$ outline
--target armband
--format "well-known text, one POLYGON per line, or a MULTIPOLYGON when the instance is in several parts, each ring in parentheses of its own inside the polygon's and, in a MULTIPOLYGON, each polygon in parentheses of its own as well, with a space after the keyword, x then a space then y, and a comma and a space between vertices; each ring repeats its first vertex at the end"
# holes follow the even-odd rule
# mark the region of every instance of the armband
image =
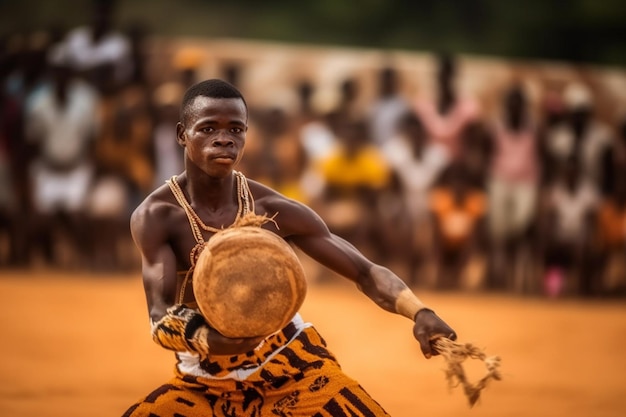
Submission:
POLYGON ((151 322, 151 331, 153 339, 156 343, 167 349, 182 352, 186 351, 198 353, 202 357, 208 356, 209 352, 208 339, 209 327, 204 318, 198 311, 181 305, 176 305, 167 309, 166 315, 156 322, 151 322))
POLYGON ((395 309, 397 313, 402 315, 414 321, 418 312, 426 307, 409 288, 404 288, 398 295, 395 302, 395 309))

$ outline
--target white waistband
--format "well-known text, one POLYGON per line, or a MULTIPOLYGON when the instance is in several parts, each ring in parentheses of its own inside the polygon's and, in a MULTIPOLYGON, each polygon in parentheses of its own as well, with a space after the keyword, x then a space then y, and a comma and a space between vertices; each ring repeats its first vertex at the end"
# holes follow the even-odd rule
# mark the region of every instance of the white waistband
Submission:
MULTIPOLYGON (((243 369, 236 369, 223 376, 216 376, 209 373, 200 367, 200 359, 197 354, 190 352, 177 352, 176 355, 178 359, 177 367, 180 372, 191 375, 211 379, 232 379, 240 381, 246 380, 249 376, 255 373, 267 363, 301 333, 304 329, 312 326, 312 324, 304 321, 298 312, 290 322, 295 325, 296 331, 290 340, 286 343, 279 347, 268 356, 262 363, 255 367, 243 369)), ((265 343, 264 339, 255 349, 259 349, 265 343)))

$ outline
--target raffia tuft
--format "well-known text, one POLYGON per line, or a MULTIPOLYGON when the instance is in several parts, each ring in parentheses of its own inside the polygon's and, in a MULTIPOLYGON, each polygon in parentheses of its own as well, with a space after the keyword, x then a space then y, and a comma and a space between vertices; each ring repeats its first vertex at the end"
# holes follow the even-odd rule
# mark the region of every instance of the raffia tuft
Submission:
POLYGON ((465 394, 469 402, 470 407, 474 406, 480 397, 481 392, 491 380, 501 380, 501 375, 499 370, 500 364, 500 358, 496 356, 487 357, 483 350, 469 343, 459 343, 447 338, 439 338, 435 343, 435 347, 439 353, 443 356, 448 366, 445 372, 448 383, 451 389, 461 384, 465 394), (465 373, 462 363, 468 358, 480 360, 484 362, 487 372, 479 381, 473 384, 469 381, 465 373))
POLYGON ((233 228, 244 227, 260 227, 264 224, 268 222, 272 222, 278 229, 278 225, 274 219, 276 217, 277 213, 270 217, 265 214, 263 215, 259 215, 253 212, 250 212, 239 218, 235 222, 231 227, 233 228))

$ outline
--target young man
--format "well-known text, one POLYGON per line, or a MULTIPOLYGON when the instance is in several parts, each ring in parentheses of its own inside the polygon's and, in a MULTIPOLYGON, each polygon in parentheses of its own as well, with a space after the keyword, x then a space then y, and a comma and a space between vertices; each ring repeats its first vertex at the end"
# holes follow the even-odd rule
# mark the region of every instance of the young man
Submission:
POLYGON ((124 416, 287 416, 379 416, 387 414, 355 381, 342 373, 338 363, 314 328, 297 314, 286 328, 266 338, 230 339, 209 327, 197 308, 190 279, 195 262, 203 244, 216 232, 251 211, 272 216, 275 222, 267 222, 263 227, 279 235, 322 264, 355 282, 363 292, 382 308, 405 316, 415 321, 413 332, 427 358, 437 353, 432 346, 434 340, 441 337, 456 338, 455 332, 431 310, 426 308, 401 280, 389 270, 368 260, 353 246, 330 232, 322 219, 309 208, 245 177, 233 169, 242 158, 246 135, 248 114, 245 99, 236 88, 222 80, 207 80, 192 86, 183 97, 180 121, 177 125, 177 141, 185 150, 185 171, 152 193, 135 211, 131 220, 132 235, 142 255, 142 270, 153 336, 157 343, 177 353, 176 376, 129 409, 124 416))

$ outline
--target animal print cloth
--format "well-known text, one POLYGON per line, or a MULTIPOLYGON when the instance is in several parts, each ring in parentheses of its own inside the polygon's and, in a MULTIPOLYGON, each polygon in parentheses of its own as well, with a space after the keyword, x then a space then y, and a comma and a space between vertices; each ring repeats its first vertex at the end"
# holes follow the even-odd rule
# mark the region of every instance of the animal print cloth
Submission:
POLYGON ((143 399, 129 408, 123 416, 128 417, 293 417, 369 417, 388 416, 381 406, 354 380, 343 373, 337 361, 318 332, 311 326, 300 329, 292 323, 252 352, 233 356, 211 356, 201 362, 202 368, 212 376, 205 377, 181 371, 180 362, 175 369, 175 377, 149 394, 143 399))

